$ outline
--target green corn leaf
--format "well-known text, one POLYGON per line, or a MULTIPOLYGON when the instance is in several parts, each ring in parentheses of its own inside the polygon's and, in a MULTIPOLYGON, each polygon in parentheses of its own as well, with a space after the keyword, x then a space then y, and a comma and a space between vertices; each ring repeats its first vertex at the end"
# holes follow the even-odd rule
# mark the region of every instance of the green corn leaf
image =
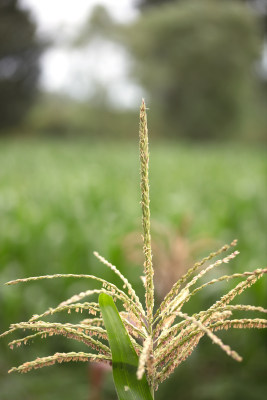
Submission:
POLYGON ((133 347, 128 334, 121 319, 112 297, 102 292, 99 296, 99 303, 108 337, 110 347, 112 355, 112 359, 113 377, 119 400, 151 400, 153 399, 145 374, 141 380, 138 380, 136 374, 138 366, 138 357, 133 347))

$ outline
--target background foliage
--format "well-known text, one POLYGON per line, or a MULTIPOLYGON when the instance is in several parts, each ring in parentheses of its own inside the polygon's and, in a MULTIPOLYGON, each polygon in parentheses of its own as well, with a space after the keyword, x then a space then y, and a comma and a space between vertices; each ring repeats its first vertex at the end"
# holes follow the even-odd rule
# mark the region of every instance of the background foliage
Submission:
POLYGON ((251 124, 254 113, 255 78, 252 72, 252 66, 259 54, 259 40, 255 19, 249 11, 235 2, 210 1, 179 2, 172 5, 164 5, 144 14, 132 27, 129 33, 129 46, 136 61, 134 71, 144 88, 146 88, 151 98, 151 105, 157 106, 162 118, 168 126, 168 133, 198 140, 224 138, 234 135, 238 136, 247 124, 251 124))
POLYGON ((27 11, 21 9, 17 0, 6 0, 1 2, 0 7, 0 132, 3 134, 8 126, 13 126, 19 123, 25 115, 25 113, 32 104, 36 96, 36 88, 38 80, 39 72, 38 60, 42 50, 43 45, 36 39, 36 27, 27 11))

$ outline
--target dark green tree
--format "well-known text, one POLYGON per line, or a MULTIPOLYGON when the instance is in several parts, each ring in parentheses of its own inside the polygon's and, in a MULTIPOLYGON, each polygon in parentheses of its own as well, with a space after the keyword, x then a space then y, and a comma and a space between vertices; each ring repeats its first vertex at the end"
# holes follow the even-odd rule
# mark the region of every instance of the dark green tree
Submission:
POLYGON ((34 100, 36 94, 39 72, 39 66, 38 62, 43 46, 38 41, 36 37, 36 27, 34 23, 31 19, 28 11, 21 9, 17 0, 1 0, 0 5, 0 129, 3 133, 5 128, 18 124, 21 120, 34 100))
POLYGON ((255 19, 246 6, 239 2, 219 1, 212 0, 192 1, 188 0, 156 7, 143 14, 131 28, 128 37, 128 44, 136 61, 134 75, 138 77, 140 82, 150 95, 150 103, 162 110, 163 116, 169 131, 173 130, 187 137, 196 138, 210 138, 219 137, 237 131, 247 114, 253 91, 253 66, 259 56, 258 36, 257 25, 255 19))

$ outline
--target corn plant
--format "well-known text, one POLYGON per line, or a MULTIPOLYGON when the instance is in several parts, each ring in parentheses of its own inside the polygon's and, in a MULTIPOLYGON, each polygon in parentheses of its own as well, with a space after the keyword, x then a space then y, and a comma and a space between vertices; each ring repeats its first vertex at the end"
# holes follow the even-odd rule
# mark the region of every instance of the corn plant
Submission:
POLYGON ((260 268, 253 271, 221 276, 201 284, 199 280, 212 270, 231 261, 238 255, 238 251, 233 249, 237 243, 236 239, 229 245, 225 245, 193 265, 173 286, 166 295, 157 311, 154 313, 154 292, 152 256, 150 230, 149 161, 147 119, 145 101, 141 101, 140 114, 139 139, 140 147, 141 197, 143 234, 145 308, 132 286, 117 268, 96 252, 94 253, 100 262, 117 274, 122 281, 123 289, 105 280, 92 275, 60 274, 24 278, 8 282, 7 285, 11 285, 46 279, 65 278, 85 279, 97 282, 101 285, 100 289, 88 290, 63 301, 54 308, 50 308, 39 315, 33 315, 28 321, 12 324, 9 329, 0 336, 3 337, 19 330, 27 330, 33 333, 9 342, 9 348, 30 342, 34 339, 55 335, 59 335, 82 342, 90 348, 90 352, 79 352, 59 353, 46 357, 38 358, 13 368, 9 372, 17 371, 23 373, 39 368, 57 363, 72 361, 91 361, 112 364, 114 381, 119 400, 148 400, 154 398, 154 392, 158 387, 192 352, 202 337, 206 335, 228 355, 237 361, 242 361, 241 356, 222 341, 214 332, 231 328, 267 328, 267 319, 259 318, 235 318, 234 313, 240 311, 267 313, 267 309, 257 306, 237 304, 232 306, 231 301, 252 285, 267 272, 267 268, 260 268), (235 287, 226 293, 207 309, 190 315, 182 311, 185 304, 196 294, 210 285, 234 279, 240 279, 235 287), (45 322, 45 317, 59 313, 70 312, 86 312, 89 316, 78 323, 67 323, 45 322), (98 302, 84 300, 96 295, 100 296, 98 302), (122 311, 118 312, 115 301, 120 302, 122 311), (209 262, 218 256, 222 257, 206 266, 209 262), (228 255, 222 256, 226 251, 228 255))

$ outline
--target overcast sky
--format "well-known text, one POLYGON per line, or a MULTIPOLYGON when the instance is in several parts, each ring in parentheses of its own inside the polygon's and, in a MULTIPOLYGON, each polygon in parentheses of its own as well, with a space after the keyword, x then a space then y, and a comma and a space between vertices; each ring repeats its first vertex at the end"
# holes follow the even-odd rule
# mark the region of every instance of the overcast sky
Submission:
MULTIPOLYGON (((70 50, 61 46, 54 46, 47 51, 42 58, 42 71, 40 85, 47 90, 61 90, 79 99, 90 95, 93 90, 93 81, 97 81, 99 85, 107 87, 111 99, 116 96, 117 102, 126 106, 133 106, 140 101, 140 88, 128 80, 127 76, 128 62, 125 52, 117 45, 110 43, 100 46, 93 46, 80 50, 70 50)), ((126 23, 134 19, 139 14, 134 7, 134 0, 77 0, 73 1, 63 0, 21 0, 21 5, 25 8, 29 9, 38 26, 38 35, 52 37, 55 41, 60 37, 74 35, 85 21, 92 10, 97 5, 104 5, 115 20, 126 23)))
POLYGON ((21 4, 31 10, 34 17, 38 23, 39 27, 42 31, 53 30, 57 29, 60 25, 65 24, 74 27, 84 22, 92 9, 97 5, 104 5, 115 19, 121 22, 126 22, 133 19, 137 13, 136 9, 134 7, 134 0, 68 0, 20 0, 21 4))

